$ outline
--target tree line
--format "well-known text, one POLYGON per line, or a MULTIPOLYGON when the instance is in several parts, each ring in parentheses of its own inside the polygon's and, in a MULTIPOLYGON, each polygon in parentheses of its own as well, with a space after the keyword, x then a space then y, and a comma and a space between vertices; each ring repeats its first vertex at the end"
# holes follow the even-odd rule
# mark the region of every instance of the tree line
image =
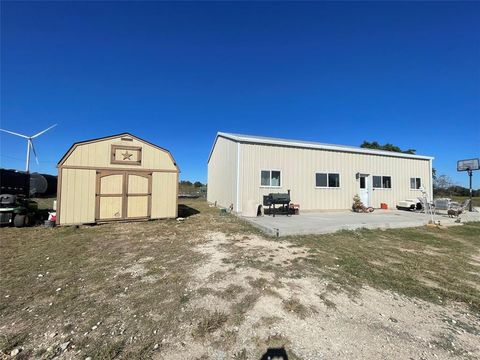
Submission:
MULTIPOLYGON (((434 178, 433 183, 433 192, 435 196, 469 196, 470 194, 469 188, 468 188, 455 184, 453 180, 449 176, 445 175, 441 175, 434 178)), ((480 189, 472 189, 472 197, 480 197, 480 189)))
MULTIPOLYGON (((469 196, 470 194, 469 189, 459 185, 455 184, 451 178, 446 175, 441 175, 437 176, 436 169, 432 169, 433 190, 434 196, 469 196)), ((395 145, 388 143, 382 145, 376 141, 371 142, 365 141, 359 146, 362 148, 366 148, 371 149, 388 151, 397 152, 408 154, 416 154, 416 149, 411 149, 403 150, 399 147, 395 145)), ((472 196, 480 196, 480 189, 475 189, 477 190, 472 190, 472 196)))
POLYGON ((189 187, 193 187, 198 188, 206 186, 206 184, 204 184, 198 181, 192 182, 187 180, 183 180, 179 182, 180 186, 189 187))

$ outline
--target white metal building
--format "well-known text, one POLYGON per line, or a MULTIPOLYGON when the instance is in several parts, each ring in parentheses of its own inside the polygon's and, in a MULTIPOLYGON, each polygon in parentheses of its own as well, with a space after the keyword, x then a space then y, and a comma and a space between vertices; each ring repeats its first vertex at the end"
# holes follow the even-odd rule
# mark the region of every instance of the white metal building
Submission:
POLYGON ((425 188, 431 200, 432 192, 432 165, 433 157, 336 145, 218 132, 208 159, 208 201, 224 207, 232 206, 235 212, 240 213, 253 201, 259 204, 263 202, 263 195, 290 190, 292 202, 300 205, 301 210, 351 209, 354 195, 359 195, 365 205, 379 208, 381 203, 385 203, 393 209, 398 201, 421 196, 420 187, 425 188))

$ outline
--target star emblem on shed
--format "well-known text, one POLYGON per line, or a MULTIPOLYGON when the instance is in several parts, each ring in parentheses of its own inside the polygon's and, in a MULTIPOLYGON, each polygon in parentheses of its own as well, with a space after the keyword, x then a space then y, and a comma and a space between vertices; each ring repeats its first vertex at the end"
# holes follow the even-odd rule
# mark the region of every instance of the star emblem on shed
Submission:
POLYGON ((128 152, 128 150, 126 150, 125 153, 122 153, 123 159, 124 160, 131 160, 131 158, 133 154, 128 152))

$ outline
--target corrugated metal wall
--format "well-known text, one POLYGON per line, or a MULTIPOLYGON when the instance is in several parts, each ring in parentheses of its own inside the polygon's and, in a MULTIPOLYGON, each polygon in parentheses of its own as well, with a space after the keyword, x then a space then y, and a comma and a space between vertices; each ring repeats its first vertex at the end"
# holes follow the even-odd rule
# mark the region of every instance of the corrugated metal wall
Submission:
POLYGON ((218 137, 208 164, 208 185, 207 200, 212 203, 218 202, 216 204, 227 208, 232 204, 236 204, 237 168, 237 143, 228 139, 222 137, 218 137))
MULTIPOLYGON (((337 209, 351 209, 353 195, 359 193, 359 182, 356 178, 356 173, 392 176, 392 189, 376 189, 371 192, 371 205, 378 208, 382 202, 389 204, 389 208, 394 208, 398 201, 409 198, 415 198, 421 195, 420 190, 410 190, 410 177, 421 177, 423 185, 429 193, 431 188, 430 167, 430 160, 399 158, 384 156, 333 151, 255 144, 241 144, 240 158, 241 162, 241 169, 240 176, 241 180, 240 193, 243 208, 250 199, 262 203, 263 196, 271 192, 285 192, 290 188, 292 202, 300 204, 302 210, 337 209), (315 172, 334 172, 340 174, 340 188, 315 188, 315 172), (261 170, 272 170, 282 170, 282 186, 278 188, 264 188, 260 186, 260 176, 261 170)), ((216 169, 216 173, 221 173, 221 169, 216 169)))

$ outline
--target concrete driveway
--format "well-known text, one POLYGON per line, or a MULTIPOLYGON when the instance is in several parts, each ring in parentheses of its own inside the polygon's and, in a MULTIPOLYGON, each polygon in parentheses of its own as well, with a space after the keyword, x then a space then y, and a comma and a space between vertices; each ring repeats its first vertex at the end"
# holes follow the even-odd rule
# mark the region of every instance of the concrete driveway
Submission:
MULTIPOLYGON (((380 229, 394 228, 415 227, 422 226, 428 223, 430 217, 423 213, 417 213, 408 211, 390 210, 382 210, 378 209, 371 213, 355 213, 351 211, 319 212, 305 212, 298 215, 289 216, 279 215, 275 217, 269 215, 252 218, 243 218, 269 235, 283 236, 303 234, 322 234, 335 232, 341 230, 353 230, 361 228, 380 229)), ((467 213, 460 216, 462 222, 471 221, 480 221, 480 214, 478 207, 475 212, 467 213)), ((438 214, 434 216, 434 221, 440 221, 440 224, 447 225, 455 224, 455 219, 450 218, 444 214, 438 214)))

